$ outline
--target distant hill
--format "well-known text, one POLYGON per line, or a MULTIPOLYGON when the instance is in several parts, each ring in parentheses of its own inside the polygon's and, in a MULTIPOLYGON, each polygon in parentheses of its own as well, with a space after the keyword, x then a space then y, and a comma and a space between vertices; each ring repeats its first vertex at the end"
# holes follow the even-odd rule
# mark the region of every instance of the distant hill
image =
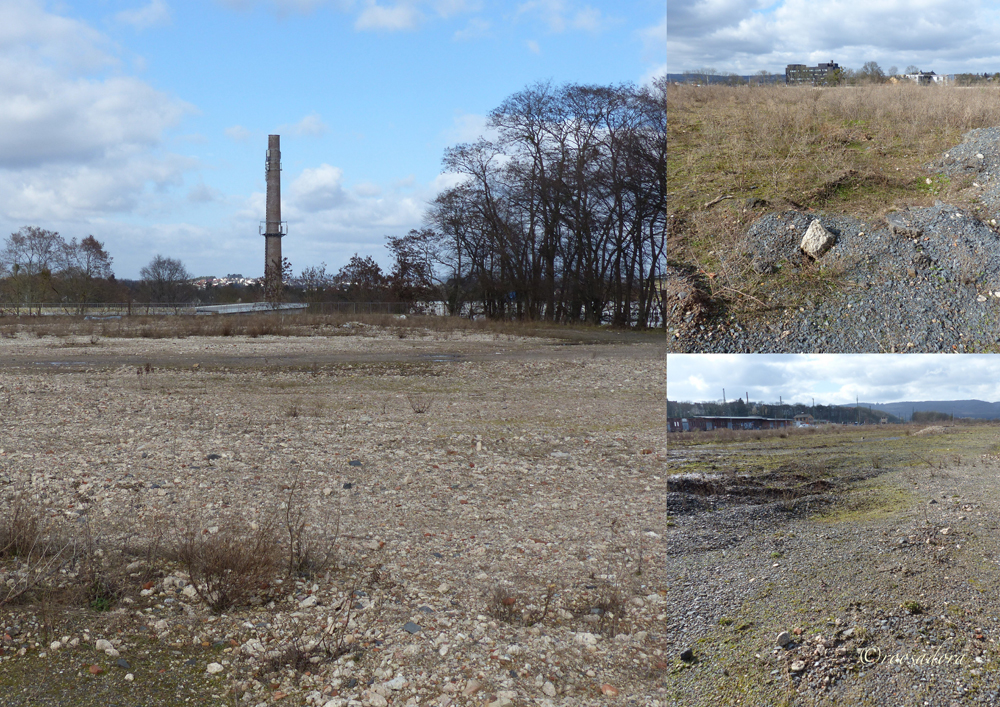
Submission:
MULTIPOLYGON (((908 420, 914 411, 919 412, 935 411, 952 415, 957 418, 992 419, 1000 419, 1000 402, 988 402, 977 400, 960 400, 956 401, 906 401, 890 403, 871 403, 863 402, 859 405, 864 408, 880 409, 902 418, 908 420)), ((841 407, 851 408, 855 405, 846 405, 841 407)))

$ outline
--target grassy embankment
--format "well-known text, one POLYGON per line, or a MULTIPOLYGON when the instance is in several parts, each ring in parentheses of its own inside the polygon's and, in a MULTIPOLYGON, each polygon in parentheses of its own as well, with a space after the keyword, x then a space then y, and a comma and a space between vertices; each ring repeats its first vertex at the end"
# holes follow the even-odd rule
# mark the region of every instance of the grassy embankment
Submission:
POLYGON ((971 185, 936 174, 928 176, 926 165, 958 142, 966 131, 1000 124, 1000 92, 995 88, 973 88, 884 85, 878 86, 826 88, 784 87, 668 86, 668 257, 670 262, 694 265, 704 273, 714 298, 728 301, 737 312, 768 307, 768 293, 777 285, 813 298, 842 285, 836 269, 815 267, 796 273, 793 281, 776 283, 775 278, 789 279, 788 274, 762 275, 752 269, 748 258, 740 257, 740 243, 749 225, 764 212, 746 208, 746 200, 752 197, 768 201, 768 209, 795 209, 846 213, 873 222, 895 207, 931 205, 936 198, 963 205, 962 190, 971 185), (705 206, 725 196, 734 197, 705 206))

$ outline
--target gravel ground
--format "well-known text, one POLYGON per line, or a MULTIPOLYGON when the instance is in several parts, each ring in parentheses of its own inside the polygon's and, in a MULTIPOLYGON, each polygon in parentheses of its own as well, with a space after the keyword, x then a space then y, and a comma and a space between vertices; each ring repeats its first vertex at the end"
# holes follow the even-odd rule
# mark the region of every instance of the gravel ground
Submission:
POLYGON ((42 506, 53 524, 79 536, 86 527, 108 557, 129 538, 170 537, 189 525, 210 536, 231 522, 256 523, 288 501, 303 512, 317 555, 331 551, 329 564, 284 586, 262 586, 258 604, 214 614, 200 600, 182 566, 168 558, 130 564, 129 587, 107 613, 47 602, 0 606, 0 705, 184 704, 364 706, 401 705, 662 705, 666 693, 664 463, 662 413, 663 345, 557 345, 553 342, 453 334, 446 341, 429 332, 406 339, 369 327, 362 336, 240 339, 128 340, 15 336, 0 340, 0 390, 0 491, 8 504, 16 491, 42 506), (332 635, 351 652, 329 661, 320 649, 332 635), (287 658, 296 647, 307 653, 301 665, 287 658), (274 361, 293 349, 297 353, 282 366, 274 361))
MULTIPOLYGON (((1000 612, 994 589, 1000 577, 1000 504, 991 492, 1000 468, 996 455, 968 453, 984 439, 995 442, 997 432, 948 429, 935 442, 934 465, 871 468, 849 497, 815 495, 792 503, 739 503, 721 496, 701 496, 694 505, 668 518, 667 646, 671 660, 667 705, 870 705, 875 706, 996 704, 1000 698, 1000 612)), ((687 449, 671 449, 667 469, 690 461, 687 449)), ((739 447, 756 455, 769 452, 751 442, 739 447)), ((832 444, 829 438, 816 436, 815 449, 832 444)), ((866 440, 874 449, 885 448, 878 438, 866 440)), ((697 452, 711 461, 712 447, 697 452)))
POLYGON ((978 204, 975 212, 938 201, 931 207, 903 209, 869 222, 834 213, 790 211, 767 214, 750 226, 740 256, 750 260, 753 268, 767 277, 767 310, 738 315, 726 313, 686 328, 673 326, 669 333, 670 347, 675 351, 764 353, 777 352, 990 352, 1000 350, 1000 240, 996 224, 1000 216, 1000 149, 1000 127, 969 132, 965 141, 928 167, 935 173, 971 182, 965 196, 978 204), (833 248, 814 263, 799 251, 800 240, 814 218, 838 238, 833 248), (802 279, 808 278, 812 285, 802 288, 802 279))

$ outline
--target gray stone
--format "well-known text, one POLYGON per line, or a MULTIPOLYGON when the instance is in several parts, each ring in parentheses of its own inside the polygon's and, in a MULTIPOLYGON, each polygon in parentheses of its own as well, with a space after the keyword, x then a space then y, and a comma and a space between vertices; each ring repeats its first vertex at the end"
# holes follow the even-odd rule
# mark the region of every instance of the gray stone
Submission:
POLYGON ((414 634, 420 631, 422 627, 411 621, 406 623, 403 627, 408 633, 414 634))
POLYGON ((680 654, 681 660, 685 662, 694 662, 694 654, 693 649, 689 648, 680 654))
POLYGON ((800 660, 792 661, 790 668, 791 672, 796 673, 804 671, 806 666, 805 662, 800 660))
POLYGON ((791 636, 788 631, 783 631, 778 634, 776 641, 779 646, 784 647, 788 645, 792 641, 791 636))
POLYGON ((817 259, 827 252, 836 242, 836 236, 823 227, 818 219, 814 219, 810 225, 802 239, 800 246, 801 250, 813 259, 817 259))

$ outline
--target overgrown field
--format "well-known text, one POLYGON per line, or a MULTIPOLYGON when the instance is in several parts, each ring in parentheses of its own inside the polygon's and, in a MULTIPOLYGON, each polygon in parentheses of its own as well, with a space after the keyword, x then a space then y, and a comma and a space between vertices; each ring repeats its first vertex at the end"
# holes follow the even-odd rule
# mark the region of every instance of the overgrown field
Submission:
MULTIPOLYGON (((712 294, 752 308, 765 279, 734 254, 749 224, 766 209, 826 210, 875 221, 894 207, 930 205, 937 199, 965 206, 957 194, 970 185, 951 181, 942 175, 927 174, 926 165, 958 142, 971 129, 1000 125, 1000 93, 997 89, 895 85, 829 88, 693 86, 668 86, 668 260, 674 264, 688 264, 701 271, 712 294)), ((810 278, 796 277, 796 286, 815 289, 825 284, 812 281, 832 274, 827 273, 810 278)))

